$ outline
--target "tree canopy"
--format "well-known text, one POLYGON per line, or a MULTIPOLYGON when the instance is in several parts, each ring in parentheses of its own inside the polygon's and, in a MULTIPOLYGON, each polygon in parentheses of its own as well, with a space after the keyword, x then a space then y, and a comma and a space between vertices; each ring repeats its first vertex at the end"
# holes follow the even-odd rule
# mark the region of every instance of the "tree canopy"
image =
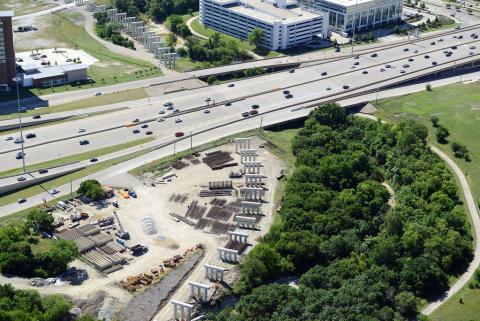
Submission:
POLYGON ((107 196, 101 185, 97 180, 92 179, 81 182, 78 192, 78 193, 83 195, 93 201, 95 201, 103 199, 107 196))
POLYGON ((472 256, 472 239, 458 195, 455 180, 440 159, 429 150, 426 141, 428 133, 425 127, 411 121, 394 125, 347 116, 344 110, 334 103, 313 110, 292 143, 293 153, 297 157, 295 170, 287 181, 283 203, 278 219, 261 241, 247 256, 240 268, 241 276, 235 290, 242 295, 234 309, 227 309, 215 315, 208 315, 207 320, 251 321, 255 320, 390 321, 409 320, 417 314, 420 299, 433 299, 448 287, 448 277, 464 271, 472 256), (299 289, 270 282, 287 275, 301 275, 299 289), (387 205, 390 196, 384 185, 387 181, 395 191, 395 207, 387 205))

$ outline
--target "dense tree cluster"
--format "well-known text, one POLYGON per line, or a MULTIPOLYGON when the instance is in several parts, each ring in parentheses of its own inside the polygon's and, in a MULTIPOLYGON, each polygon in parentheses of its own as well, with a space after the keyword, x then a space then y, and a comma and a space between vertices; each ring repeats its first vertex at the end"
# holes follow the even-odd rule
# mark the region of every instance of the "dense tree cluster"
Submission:
POLYGON ((189 29, 187 25, 183 20, 183 18, 179 15, 173 14, 175 15, 170 15, 167 20, 168 21, 169 29, 174 33, 178 35, 183 38, 187 38, 186 37, 191 35, 190 29, 189 29))
POLYGON ((333 103, 313 110, 291 146, 297 158, 295 171, 288 180, 283 203, 278 220, 260 243, 249 254, 241 267, 241 277, 236 290, 243 295, 234 310, 227 309, 216 315, 211 315, 206 319, 218 321, 262 320, 383 321, 400 321, 416 316, 419 298, 431 299, 448 288, 448 277, 464 270, 472 256, 472 240, 457 193, 455 180, 440 159, 430 151, 426 143, 427 130, 424 126, 411 122, 392 125, 347 116, 343 109, 333 103), (262 285, 288 274, 301 274, 299 289, 277 284, 262 285), (390 196, 384 185, 387 181, 395 191, 394 205, 388 206, 390 196))
POLYGON ((98 36, 120 46, 126 47, 131 49, 135 49, 133 41, 132 41, 121 35, 121 24, 113 22, 109 22, 107 14, 104 12, 96 12, 93 17, 96 19, 95 30, 98 36))
POLYGON ((46 217, 51 215, 35 210, 28 215, 27 223, 11 225, 0 227, 0 272, 13 275, 28 277, 34 276, 39 277, 48 277, 55 276, 65 271, 69 263, 79 255, 76 245, 72 241, 58 240, 54 241, 51 249, 33 254, 32 245, 38 243, 38 240, 29 228, 32 228, 37 231, 51 231, 51 225, 52 221, 46 217))
POLYGON ((127 12, 129 16, 136 16, 140 13, 146 14, 156 22, 163 22, 170 14, 181 14, 179 15, 190 13, 194 11, 198 11, 199 4, 199 0, 115 0, 114 5, 121 12, 127 12))
POLYGON ((223 65, 238 61, 243 61, 251 58, 246 50, 240 49, 238 43, 233 40, 223 40, 218 32, 216 32, 207 40, 200 40, 199 38, 191 36, 187 37, 185 45, 187 49, 188 56, 194 61, 206 62, 212 65, 223 65))
POLYGON ((93 179, 88 179, 90 180, 83 181, 80 185, 79 190, 78 188, 78 193, 84 196, 93 201, 96 201, 101 200, 106 198, 106 194, 101 185, 98 181, 93 179))

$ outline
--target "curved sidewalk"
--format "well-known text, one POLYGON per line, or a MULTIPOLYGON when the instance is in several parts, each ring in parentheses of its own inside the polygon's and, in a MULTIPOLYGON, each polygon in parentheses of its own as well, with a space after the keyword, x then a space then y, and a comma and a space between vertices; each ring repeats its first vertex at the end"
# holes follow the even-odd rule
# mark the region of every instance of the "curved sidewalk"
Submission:
POLYGON ((466 286, 480 264, 480 217, 472 193, 465 176, 457 164, 442 151, 438 148, 434 146, 431 146, 431 150, 444 160, 453 171, 457 177, 462 189, 466 202, 466 206, 471 217, 472 224, 474 231, 475 244, 474 257, 465 273, 461 275, 458 279, 450 288, 442 298, 427 305, 421 312, 423 314, 428 316, 454 295, 462 288, 466 286))

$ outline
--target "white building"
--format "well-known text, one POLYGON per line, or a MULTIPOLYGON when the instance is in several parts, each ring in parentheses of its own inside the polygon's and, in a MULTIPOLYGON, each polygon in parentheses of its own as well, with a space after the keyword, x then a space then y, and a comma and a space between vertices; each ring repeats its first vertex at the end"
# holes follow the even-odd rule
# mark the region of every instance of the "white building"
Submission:
POLYGON ((403 0, 300 0, 301 4, 316 11, 329 12, 328 29, 332 31, 351 34, 355 26, 355 31, 361 31, 373 29, 387 24, 396 22, 402 18, 403 0))
POLYGON ((327 26, 328 18, 328 14, 320 12, 316 13, 303 9, 298 6, 296 1, 274 0, 200 0, 199 10, 200 12, 200 22, 204 25, 215 30, 246 40, 249 34, 253 29, 258 28, 263 30, 262 46, 271 50, 285 49, 311 42, 315 36, 322 37, 326 37, 328 31, 327 26))

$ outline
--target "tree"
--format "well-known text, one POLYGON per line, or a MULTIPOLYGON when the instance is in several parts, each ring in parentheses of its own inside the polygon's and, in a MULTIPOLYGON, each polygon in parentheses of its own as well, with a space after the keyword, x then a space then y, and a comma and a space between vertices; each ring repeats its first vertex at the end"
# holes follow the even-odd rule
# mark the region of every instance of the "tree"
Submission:
POLYGON ((100 200, 105 198, 106 196, 105 192, 102 188, 101 184, 97 181, 92 179, 81 182, 78 192, 80 194, 81 194, 94 201, 100 200))
POLYGON ((428 83, 426 86, 426 90, 428 91, 432 91, 432 87, 431 84, 428 83))
POLYGON ((177 38, 175 34, 173 33, 169 33, 167 36, 166 41, 166 45, 169 47, 174 48, 177 42, 177 38))
POLYGON ((431 124, 432 122, 433 127, 437 127, 439 126, 438 122, 439 124, 439 117, 436 115, 432 115, 430 118, 431 124))
POLYGON ((183 19, 181 16, 174 14, 172 15, 170 15, 167 19, 167 21, 170 27, 170 29, 173 33, 177 33, 178 31, 177 26, 181 24, 183 24, 183 19))
POLYGON ((261 47, 261 43, 263 35, 263 30, 259 28, 253 28, 255 29, 251 30, 248 36, 248 40, 250 44, 250 45, 254 46, 255 50, 258 51, 261 47))
POLYGON ((451 143, 452 152, 453 150, 455 157, 460 158, 469 158, 469 152, 466 146, 454 141, 454 142, 451 143))
POLYGON ((31 210, 27 217, 27 225, 32 228, 36 231, 39 232, 43 231, 49 233, 51 233, 54 229, 52 225, 54 221, 54 220, 53 216, 42 210, 36 208, 31 210))
POLYGON ((440 125, 437 127, 436 134, 436 138, 438 142, 442 144, 446 144, 447 142, 447 138, 449 135, 449 130, 444 127, 440 125))

